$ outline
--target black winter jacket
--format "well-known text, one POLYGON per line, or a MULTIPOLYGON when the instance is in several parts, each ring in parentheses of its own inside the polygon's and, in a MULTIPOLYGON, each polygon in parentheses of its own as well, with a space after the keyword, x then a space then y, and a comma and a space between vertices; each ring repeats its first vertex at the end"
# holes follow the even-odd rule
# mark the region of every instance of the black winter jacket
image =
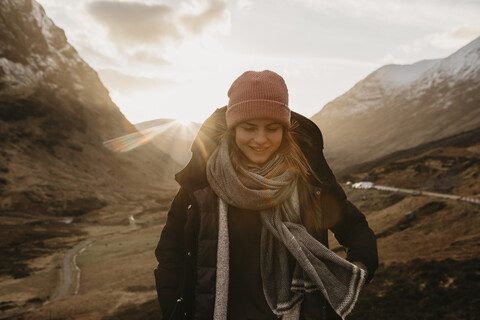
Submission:
MULTIPOLYGON (((217 197, 208 185, 205 170, 207 159, 217 145, 223 128, 226 107, 216 110, 212 116, 204 122, 192 146, 192 158, 185 168, 175 176, 181 187, 170 208, 166 224, 155 252, 158 261, 155 276, 158 298, 165 319, 212 319, 215 296, 216 256, 218 224, 217 197)), ((323 155, 323 140, 320 130, 312 121, 292 111, 292 120, 297 122, 298 126, 294 130, 295 138, 320 180, 313 178, 300 191, 302 221, 309 232, 323 244, 328 246, 328 229, 332 230, 340 244, 347 248, 347 260, 363 262, 368 272, 367 282, 371 280, 378 266, 378 257, 375 237, 364 216, 356 207, 347 200, 345 194, 327 164, 323 155), (310 214, 314 205, 321 208, 325 214, 322 218, 322 225, 315 224, 310 214)), ((326 319, 325 312, 329 320, 338 318, 317 291, 306 295, 302 307, 302 318, 307 319, 326 319)))

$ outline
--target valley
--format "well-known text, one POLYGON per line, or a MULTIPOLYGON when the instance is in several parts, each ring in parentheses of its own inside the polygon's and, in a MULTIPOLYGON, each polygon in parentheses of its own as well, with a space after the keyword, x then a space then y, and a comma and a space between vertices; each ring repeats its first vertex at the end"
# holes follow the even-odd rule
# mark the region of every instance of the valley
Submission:
MULTIPOLYGON (((161 319, 153 273, 156 263, 154 252, 172 200, 179 188, 173 177, 191 157, 189 149, 200 124, 186 126, 169 119, 157 119, 134 125, 119 111, 97 74, 68 42, 64 31, 57 27, 35 0, 7 0, 0 3, 0 212, 0 319, 161 319)), ((326 159, 351 202, 364 213, 377 238, 380 266, 374 278, 363 290, 354 311, 347 319, 476 319, 480 313, 480 204, 480 63, 480 37, 443 59, 420 61, 411 65, 388 65, 377 69, 347 92, 328 104, 311 118, 323 130, 326 159), (378 187, 368 189, 354 189, 352 183, 368 181, 378 187)), ((330 248, 343 257, 344 250, 330 233, 330 248)))
MULTIPOLYGON (((380 315, 388 319, 420 318, 425 319, 471 319, 479 310, 476 295, 480 285, 478 269, 480 252, 480 237, 477 230, 480 226, 480 205, 453 199, 428 196, 428 186, 433 184, 420 172, 412 173, 409 168, 425 162, 423 154, 444 153, 453 148, 460 154, 465 154, 469 149, 471 160, 478 156, 478 143, 474 142, 458 147, 444 145, 440 148, 435 143, 429 148, 424 146, 423 153, 406 158, 397 157, 395 161, 408 164, 408 166, 394 166, 388 171, 379 163, 366 172, 352 173, 342 179, 342 185, 349 199, 364 213, 377 238, 380 263, 379 269, 373 280, 363 289, 358 303, 349 319, 376 319, 380 315), (421 188, 424 193, 402 193, 376 189, 353 189, 346 183, 345 178, 373 178, 372 172, 380 172, 373 181, 385 184, 392 180, 399 184, 399 176, 409 177, 413 187, 421 188)), ((2 281, 3 302, 7 299, 8 288, 24 288, 24 299, 3 303, 2 310, 4 314, 36 305, 35 309, 13 319, 63 319, 74 313, 76 319, 160 319, 160 311, 156 297, 153 269, 156 265, 154 251, 165 219, 172 193, 163 200, 131 202, 109 207, 86 215, 72 224, 63 224, 64 228, 73 228, 78 232, 75 236, 64 238, 59 236, 44 243, 59 246, 56 253, 38 253, 35 259, 23 259, 25 273, 21 279, 2 281), (45 290, 32 292, 31 288, 39 278, 49 279, 49 294, 56 292, 61 281, 60 270, 61 258, 73 245, 88 239, 91 245, 77 255, 77 264, 81 271, 80 287, 77 295, 71 289, 65 298, 42 305, 48 298, 45 290), (134 214, 136 227, 131 227, 128 216, 134 214), (43 270, 37 262, 43 260, 51 264, 43 263, 43 270)), ((447 161, 443 173, 459 183, 450 191, 472 199, 480 199, 476 184, 479 180, 470 178, 473 169, 466 165, 461 172, 447 161)), ((343 249, 330 233, 330 248, 340 255, 344 255, 343 249)), ((404 188, 408 186, 407 180, 401 184, 404 188)), ((33 247, 41 247, 38 241, 33 247)), ((438 177, 431 175, 432 181, 438 177)))

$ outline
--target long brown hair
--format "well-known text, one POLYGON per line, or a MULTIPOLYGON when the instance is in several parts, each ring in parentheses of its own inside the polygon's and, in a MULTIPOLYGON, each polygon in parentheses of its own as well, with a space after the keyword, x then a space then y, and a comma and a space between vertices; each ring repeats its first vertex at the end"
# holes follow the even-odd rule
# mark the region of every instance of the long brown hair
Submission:
MULTIPOLYGON (((323 212, 320 202, 312 196, 308 186, 311 178, 321 181, 313 170, 295 138, 296 133, 295 129, 298 127, 298 123, 293 121, 289 128, 283 127, 283 131, 282 142, 275 154, 283 154, 287 163, 287 166, 295 168, 299 173, 299 177, 298 184, 300 200, 300 206, 306 206, 308 202, 314 209, 314 213, 310 216, 314 219, 308 221, 304 221, 305 225, 309 231, 325 229, 325 224, 323 212)), ((243 161, 247 160, 246 157, 237 145, 235 139, 235 128, 231 128, 226 132, 230 153, 230 158, 235 169, 237 170, 243 161)))

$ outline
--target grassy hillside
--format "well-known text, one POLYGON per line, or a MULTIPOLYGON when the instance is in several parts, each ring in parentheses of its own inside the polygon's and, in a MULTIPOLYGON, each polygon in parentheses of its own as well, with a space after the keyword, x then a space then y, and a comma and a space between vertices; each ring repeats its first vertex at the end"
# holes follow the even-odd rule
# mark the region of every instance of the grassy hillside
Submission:
MULTIPOLYGON (((9 256, 24 257, 11 260, 16 265, 0 277, 0 309, 3 315, 32 305, 38 308, 15 318, 25 319, 160 319, 153 275, 155 265, 154 250, 160 234, 173 193, 149 199, 126 200, 84 215, 72 225, 57 221, 35 221, 30 217, 24 217, 24 228, 31 230, 29 238, 15 238, 15 231, 10 231, 11 239, 17 244, 19 255, 9 252, 9 256), (57 291, 60 281, 61 261, 68 248, 85 239, 90 239, 92 244, 76 256, 77 265, 81 269, 80 286, 77 295, 73 289, 64 299, 41 305, 57 291), (130 221, 130 215, 134 216, 135 226, 130 221), (11 270, 20 270, 17 275, 11 270)), ((480 206, 460 201, 395 193, 376 190, 359 190, 343 185, 348 197, 366 216, 377 237, 380 263, 379 269, 373 280, 363 290, 353 313, 348 319, 475 319, 480 312, 478 293, 480 289, 480 275, 478 271, 480 252, 480 206)), ((356 181, 369 179, 379 184, 439 191, 479 198, 479 169, 480 144, 473 141, 462 144, 456 143, 437 145, 383 162, 378 162, 363 172, 352 172, 346 178, 356 181)), ((330 247, 341 256, 345 253, 330 234, 330 247)), ((6 223, 20 217, 4 217, 6 223)))

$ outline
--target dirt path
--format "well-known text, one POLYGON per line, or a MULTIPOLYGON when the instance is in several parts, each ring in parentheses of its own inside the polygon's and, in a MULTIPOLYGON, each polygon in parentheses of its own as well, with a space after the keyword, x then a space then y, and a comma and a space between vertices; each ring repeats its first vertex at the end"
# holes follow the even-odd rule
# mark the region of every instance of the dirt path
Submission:
MULTIPOLYGON (((69 250, 65 255, 63 260, 62 277, 62 281, 59 289, 57 293, 50 300, 44 303, 53 302, 57 300, 61 299, 67 295, 69 291, 72 286, 74 276, 74 272, 73 267, 77 273, 77 282, 79 281, 79 273, 80 271, 76 265, 75 260, 76 260, 76 256, 80 251, 88 246, 92 241, 90 240, 86 240, 81 242, 69 250)), ((79 283, 77 283, 77 289, 79 287, 79 283)))

